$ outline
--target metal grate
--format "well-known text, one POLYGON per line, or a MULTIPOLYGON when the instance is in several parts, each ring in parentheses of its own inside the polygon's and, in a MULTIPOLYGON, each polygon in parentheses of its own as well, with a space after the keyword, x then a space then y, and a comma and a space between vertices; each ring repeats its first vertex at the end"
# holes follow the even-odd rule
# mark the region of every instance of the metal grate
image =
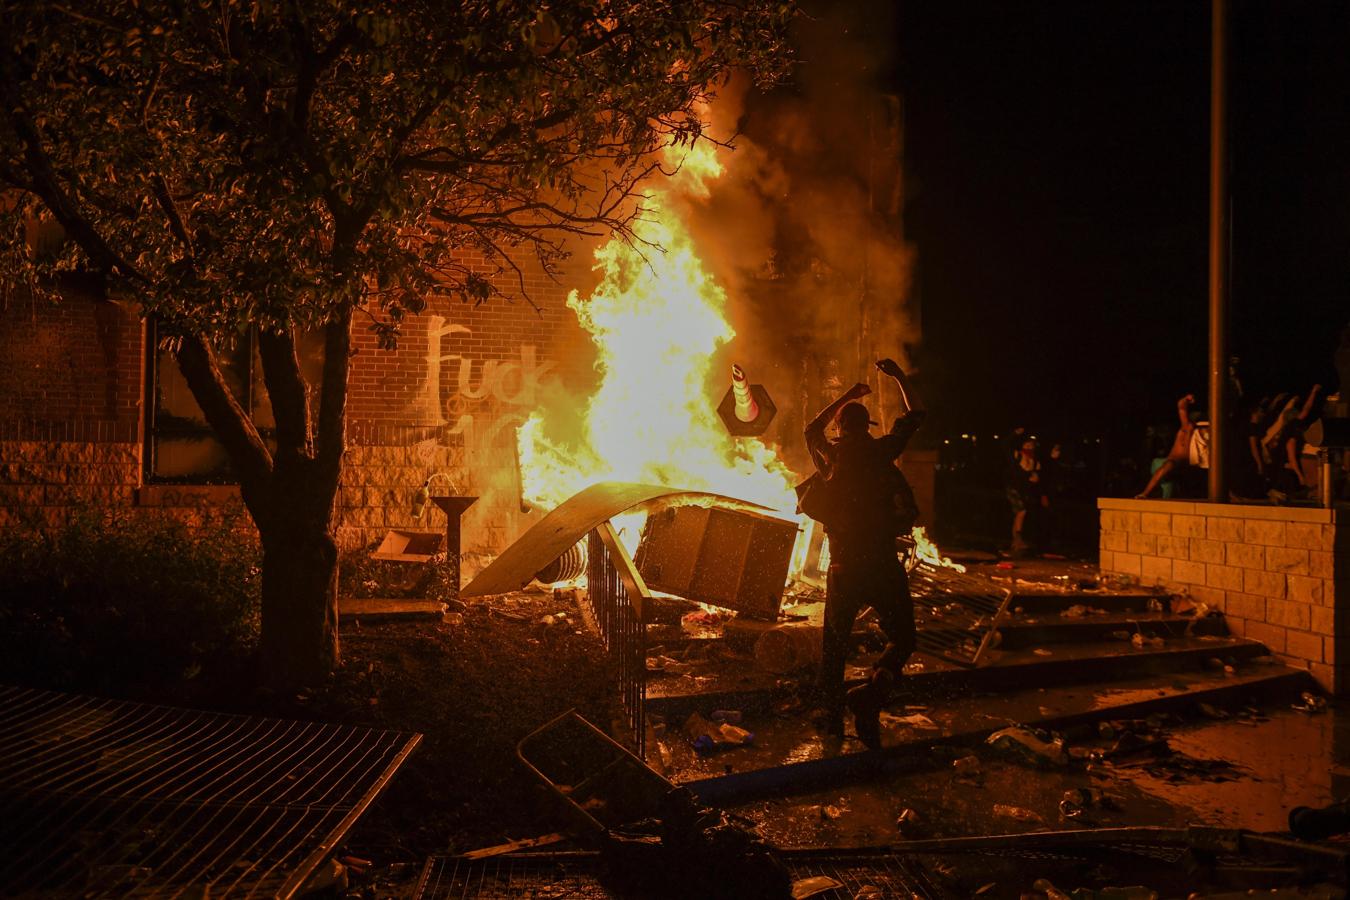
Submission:
POLYGON ((649 600, 644 583, 609 522, 604 522, 590 533, 588 545, 586 602, 590 616, 617 669, 621 699, 627 716, 630 746, 638 756, 645 759, 645 717, 646 679, 645 635, 642 613, 642 605, 649 600))
POLYGON ((598 860, 592 853, 494 857, 483 860, 468 860, 456 857, 432 857, 427 861, 414 897, 429 900, 472 898, 479 900, 530 898, 574 898, 578 900, 605 900, 614 896, 597 881, 598 860))
POLYGON ((921 561, 910 572, 911 594, 915 604, 916 643, 919 650, 967 667, 978 666, 991 646, 998 625, 1006 615, 1012 592, 983 578, 921 561))
POLYGON ((292 896, 343 837, 421 740, 421 736, 363 728, 214 713, 0 686, 0 847, 0 892, 49 896, 292 896))
MULTIPOLYGON (((426 863, 413 900, 495 900, 499 898, 576 898, 580 900, 608 900, 624 896, 610 891, 600 881, 602 865, 597 853, 565 853, 504 856, 474 861, 456 857, 432 857, 426 863)), ((874 888, 870 895, 877 898, 939 898, 945 895, 917 867, 894 854, 821 851, 784 853, 784 860, 794 880, 826 875, 844 885, 812 896, 821 900, 851 900, 869 895, 865 888, 874 888)))

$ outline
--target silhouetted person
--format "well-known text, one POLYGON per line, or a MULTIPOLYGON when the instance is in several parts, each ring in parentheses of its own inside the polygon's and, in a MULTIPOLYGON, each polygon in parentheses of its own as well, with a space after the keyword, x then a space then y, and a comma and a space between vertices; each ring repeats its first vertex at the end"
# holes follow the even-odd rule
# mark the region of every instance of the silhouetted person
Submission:
POLYGON ((1180 426, 1166 459, 1153 473, 1145 488, 1135 498, 1144 499, 1150 496, 1164 479, 1174 475, 1176 471, 1189 465, 1191 461, 1191 444, 1196 428, 1196 422, 1194 417, 1195 395, 1187 394, 1178 401, 1177 407, 1180 426))
POLYGON ((879 714, 915 645, 915 627, 906 571, 896 551, 896 536, 909 530, 917 514, 912 493, 895 463, 924 418, 924 409, 902 369, 890 358, 879 361, 876 367, 894 380, 899 389, 902 412, 886 435, 872 437, 868 410, 858 401, 871 390, 860 382, 821 411, 805 430, 805 440, 823 484, 828 511, 819 517, 829 537, 830 560, 819 680, 827 733, 842 736, 844 704, 854 713, 856 734, 869 749, 880 746, 879 714), (844 668, 856 614, 870 604, 889 642, 875 665, 870 681, 843 694, 844 668), (826 440, 825 427, 837 417, 840 435, 836 441, 826 440))
POLYGON ((1045 471, 1039 458, 1037 441, 1033 438, 1023 438, 1008 469, 1007 495, 1013 512, 1011 554, 1016 557, 1024 556, 1031 546, 1026 537, 1026 523, 1031 510, 1048 507, 1050 502, 1046 487, 1045 471))

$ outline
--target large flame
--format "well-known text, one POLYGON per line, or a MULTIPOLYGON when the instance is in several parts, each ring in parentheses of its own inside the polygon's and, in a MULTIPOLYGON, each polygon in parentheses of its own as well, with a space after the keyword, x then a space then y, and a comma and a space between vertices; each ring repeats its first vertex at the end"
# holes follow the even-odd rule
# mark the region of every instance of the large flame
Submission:
POLYGON ((714 399, 727 381, 715 378, 712 368, 717 352, 736 336, 726 317, 727 297, 702 262, 675 208, 678 194, 706 196, 708 182, 722 173, 714 145, 704 141, 677 150, 678 172, 666 185, 647 194, 633 243, 616 237, 596 251, 595 261, 602 280, 588 299, 572 291, 567 302, 596 345, 600 386, 585 404, 580 426, 560 419, 577 416, 577 409, 533 414, 519 431, 519 451, 523 498, 548 509, 593 483, 608 480, 651 483, 720 493, 762 504, 790 516, 795 507, 794 474, 757 438, 732 438, 715 412, 714 399))

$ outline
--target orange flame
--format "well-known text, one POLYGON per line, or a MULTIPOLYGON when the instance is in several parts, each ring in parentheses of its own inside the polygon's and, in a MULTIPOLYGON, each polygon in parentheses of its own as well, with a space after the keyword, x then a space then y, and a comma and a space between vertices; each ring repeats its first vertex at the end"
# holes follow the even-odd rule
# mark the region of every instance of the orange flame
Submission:
POLYGON ((926 529, 922 526, 914 526, 911 531, 911 536, 915 544, 915 552, 919 560, 938 567, 948 568, 958 572, 966 573, 966 566, 955 563, 948 557, 942 556, 938 547, 926 534, 926 529))
MULTIPOLYGON (((678 488, 716 492, 761 504, 795 519, 794 475, 762 440, 731 437, 715 411, 714 356, 736 336, 726 317, 727 295, 704 265, 672 202, 679 193, 706 195, 708 182, 722 173, 714 146, 705 141, 679 150, 678 171, 665 186, 647 194, 633 244, 616 237, 595 251, 595 268, 603 277, 588 299, 573 290, 567 302, 596 345, 600 386, 585 403, 579 430, 552 410, 533 414, 519 430, 522 494, 528 501, 549 509, 592 483, 609 480, 663 484, 678 488), (558 433, 573 435, 571 440, 550 438, 558 433)), ((629 539, 636 539, 636 528, 629 528, 629 539)), ((574 406, 563 415, 575 416, 574 406)))

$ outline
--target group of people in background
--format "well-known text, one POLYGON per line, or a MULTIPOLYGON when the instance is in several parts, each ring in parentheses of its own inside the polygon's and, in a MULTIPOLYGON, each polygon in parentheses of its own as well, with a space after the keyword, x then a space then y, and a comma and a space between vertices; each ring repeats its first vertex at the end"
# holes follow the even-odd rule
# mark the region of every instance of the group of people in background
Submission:
MULTIPOLYGON (((1229 492, 1234 499, 1269 501, 1279 503, 1315 498, 1320 479, 1315 460, 1304 453, 1310 431, 1318 427, 1322 414, 1322 385, 1315 385, 1304 395, 1285 393, 1264 396, 1244 395, 1234 377, 1234 408, 1227 445, 1229 492)), ((1179 427, 1167 452, 1154 457, 1151 476, 1137 498, 1204 495, 1205 470, 1209 469, 1211 448, 1208 416, 1198 407, 1194 394, 1187 394, 1177 402, 1179 427)))

